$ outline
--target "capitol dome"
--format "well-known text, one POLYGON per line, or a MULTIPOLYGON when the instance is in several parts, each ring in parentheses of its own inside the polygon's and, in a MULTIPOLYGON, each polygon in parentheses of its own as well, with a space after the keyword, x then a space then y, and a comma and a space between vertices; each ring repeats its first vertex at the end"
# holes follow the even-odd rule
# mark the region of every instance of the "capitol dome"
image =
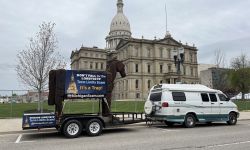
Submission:
POLYGON ((123 8, 124 4, 123 5, 123 0, 117 0, 117 13, 112 20, 110 27, 110 31, 108 36, 106 38, 106 48, 111 51, 115 50, 116 47, 121 39, 130 38, 131 36, 130 24, 127 18, 124 14, 123 12, 123 8))
POLYGON ((117 13, 113 19, 110 26, 110 32, 121 31, 126 31, 130 33, 131 33, 130 28, 130 24, 126 16, 122 13, 117 13))

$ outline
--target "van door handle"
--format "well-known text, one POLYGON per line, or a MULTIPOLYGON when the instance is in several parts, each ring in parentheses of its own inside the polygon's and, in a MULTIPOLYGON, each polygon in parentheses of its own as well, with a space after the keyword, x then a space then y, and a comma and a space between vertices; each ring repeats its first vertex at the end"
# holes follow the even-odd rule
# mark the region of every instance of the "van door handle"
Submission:
POLYGON ((210 103, 213 104, 215 103, 210 103))
POLYGON ((219 104, 223 104, 225 103, 221 103, 219 104))

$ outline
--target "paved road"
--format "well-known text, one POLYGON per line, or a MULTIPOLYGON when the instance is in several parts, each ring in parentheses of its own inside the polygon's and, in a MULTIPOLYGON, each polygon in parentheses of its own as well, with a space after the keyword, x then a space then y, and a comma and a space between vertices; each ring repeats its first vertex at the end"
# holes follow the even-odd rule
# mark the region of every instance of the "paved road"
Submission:
POLYGON ((12 133, 0 134, 0 150, 27 150, 31 149, 42 150, 62 150, 77 149, 82 150, 86 149, 91 150, 97 149, 106 150, 147 150, 191 150, 195 149, 200 150, 200 149, 229 150, 250 150, 250 120, 246 120, 244 121, 239 121, 236 126, 228 126, 228 125, 219 123, 211 125, 199 125, 195 128, 190 129, 182 128, 182 126, 167 127, 162 125, 155 125, 151 127, 148 127, 143 124, 139 125, 132 125, 120 128, 105 130, 101 136, 95 137, 89 137, 83 134, 83 135, 76 139, 67 139, 63 136, 58 134, 55 130, 43 131, 38 134, 36 130, 29 133, 12 133))

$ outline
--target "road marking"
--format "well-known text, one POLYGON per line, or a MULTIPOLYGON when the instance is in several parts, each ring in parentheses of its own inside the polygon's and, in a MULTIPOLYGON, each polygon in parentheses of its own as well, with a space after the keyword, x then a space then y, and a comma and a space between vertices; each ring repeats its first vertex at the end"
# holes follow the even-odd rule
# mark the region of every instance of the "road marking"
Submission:
POLYGON ((241 141, 243 142, 238 142, 232 143, 220 144, 216 145, 206 146, 209 148, 216 147, 220 147, 227 146, 236 145, 243 144, 250 143, 250 141, 241 141))
POLYGON ((20 134, 16 140, 15 143, 19 143, 22 137, 22 134, 20 134))

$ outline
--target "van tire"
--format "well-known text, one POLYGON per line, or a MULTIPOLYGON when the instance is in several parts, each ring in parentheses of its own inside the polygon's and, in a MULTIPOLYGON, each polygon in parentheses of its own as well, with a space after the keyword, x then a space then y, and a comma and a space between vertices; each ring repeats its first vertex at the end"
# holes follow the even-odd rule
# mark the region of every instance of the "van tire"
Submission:
POLYGON ((79 136, 82 132, 82 123, 77 120, 70 120, 66 122, 63 127, 63 132, 66 137, 71 138, 75 138, 79 136))
POLYGON ((194 115, 192 114, 188 114, 185 116, 185 120, 183 124, 186 128, 191 128, 195 127, 196 123, 196 119, 194 115))
POLYGON ((87 122, 89 123, 87 123, 85 128, 88 135, 91 136, 96 136, 100 135, 103 129, 103 125, 101 121, 99 120, 101 119, 92 119, 87 122))
POLYGON ((237 117, 236 113, 232 112, 229 114, 229 120, 227 122, 228 125, 235 125, 237 122, 237 117))

